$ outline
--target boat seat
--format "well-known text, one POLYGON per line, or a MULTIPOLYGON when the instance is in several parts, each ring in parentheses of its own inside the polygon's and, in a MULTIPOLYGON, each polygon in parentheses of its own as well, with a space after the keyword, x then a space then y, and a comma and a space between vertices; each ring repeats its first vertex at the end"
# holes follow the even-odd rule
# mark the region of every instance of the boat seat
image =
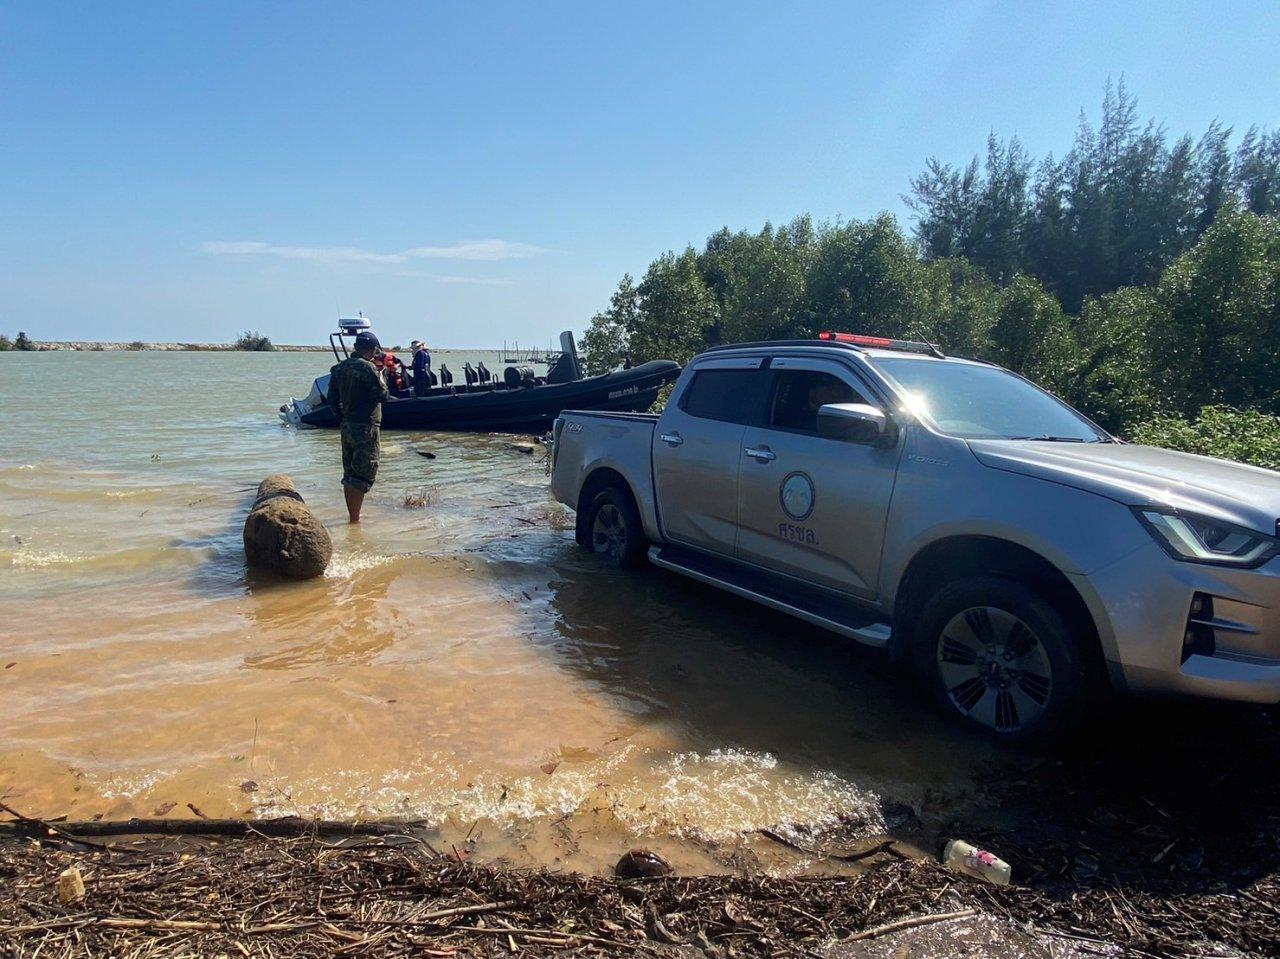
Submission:
POLYGON ((553 357, 549 366, 545 379, 546 384, 560 384, 574 382, 582 377, 575 357, 572 353, 563 352, 553 357))

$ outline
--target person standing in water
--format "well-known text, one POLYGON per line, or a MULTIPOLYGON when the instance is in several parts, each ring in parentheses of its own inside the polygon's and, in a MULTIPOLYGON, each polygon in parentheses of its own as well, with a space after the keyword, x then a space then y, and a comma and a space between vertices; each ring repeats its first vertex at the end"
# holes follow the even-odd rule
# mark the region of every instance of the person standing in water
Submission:
POLYGON ((342 483, 350 523, 359 523, 363 500, 373 485, 378 471, 380 451, 379 434, 383 402, 392 400, 382 377, 372 361, 380 346, 378 339, 372 332, 364 331, 356 335, 353 354, 331 368, 328 403, 339 416, 343 467, 342 483))
POLYGON ((412 376, 414 396, 425 396, 430 387, 430 375, 431 357, 426 345, 420 341, 414 340, 411 345, 413 353, 412 362, 413 375, 412 376))

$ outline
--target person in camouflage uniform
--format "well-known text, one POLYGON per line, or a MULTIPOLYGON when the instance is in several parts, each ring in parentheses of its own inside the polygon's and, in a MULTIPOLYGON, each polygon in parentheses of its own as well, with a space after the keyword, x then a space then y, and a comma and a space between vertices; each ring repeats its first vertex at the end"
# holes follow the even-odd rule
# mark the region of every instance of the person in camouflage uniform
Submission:
POLYGON ((344 494, 351 524, 359 522, 363 500, 375 481, 379 463, 379 434, 383 402, 392 400, 380 373, 372 361, 380 345, 374 333, 366 331, 357 334, 352 355, 331 368, 328 402, 340 418, 344 494))

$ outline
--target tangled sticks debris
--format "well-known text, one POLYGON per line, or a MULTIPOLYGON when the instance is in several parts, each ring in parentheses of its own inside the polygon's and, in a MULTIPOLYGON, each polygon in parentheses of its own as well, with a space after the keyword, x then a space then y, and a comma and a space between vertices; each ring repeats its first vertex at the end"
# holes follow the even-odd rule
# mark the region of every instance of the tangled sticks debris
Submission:
POLYGON ((810 956, 839 939, 859 941, 929 922, 986 913, 1029 929, 1054 930, 1078 940, 1110 942, 1135 953, 1201 956, 1212 943, 1257 956, 1280 952, 1280 882, 1273 876, 1230 895, 1199 895, 1173 900, 1098 888, 1057 899, 1033 890, 985 885, 958 877, 929 861, 894 861, 857 876, 789 878, 715 876, 628 881, 484 866, 437 855, 422 842, 403 836, 361 836, 334 845, 312 835, 280 840, 257 836, 239 840, 92 849, 57 838, 0 840, 0 956, 128 955, 410 956, 582 953, 600 955, 810 956), (62 906, 57 895, 58 876, 74 865, 84 877, 85 897, 62 906))

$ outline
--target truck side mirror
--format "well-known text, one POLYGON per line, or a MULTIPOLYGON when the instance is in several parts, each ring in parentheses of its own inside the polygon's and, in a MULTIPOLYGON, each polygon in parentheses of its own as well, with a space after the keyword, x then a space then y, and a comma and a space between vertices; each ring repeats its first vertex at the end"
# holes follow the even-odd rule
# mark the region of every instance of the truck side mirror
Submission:
POLYGON ((835 403, 822 405, 818 411, 818 435, 831 439, 868 445, 885 445, 892 442, 893 424, 885 412, 873 406, 857 403, 835 403))

